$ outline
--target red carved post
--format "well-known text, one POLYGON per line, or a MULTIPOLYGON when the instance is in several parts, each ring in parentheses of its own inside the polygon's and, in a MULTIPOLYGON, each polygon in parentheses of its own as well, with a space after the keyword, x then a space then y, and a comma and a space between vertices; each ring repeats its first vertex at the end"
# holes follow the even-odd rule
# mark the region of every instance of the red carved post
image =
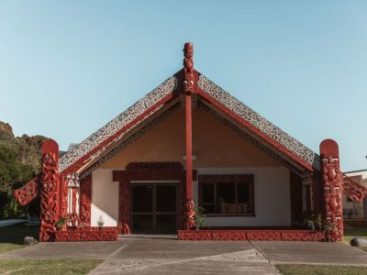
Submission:
POLYGON ((60 204, 59 213, 60 217, 66 217, 67 215, 68 193, 68 188, 67 184, 66 177, 60 175, 60 185, 59 194, 60 198, 59 200, 60 204))
POLYGON ((342 174, 340 170, 339 153, 338 144, 334 141, 330 139, 325 139, 320 145, 320 153, 322 161, 322 174, 324 197, 324 210, 325 220, 327 228, 326 229, 327 233, 331 235, 331 241, 343 240, 343 211, 342 204, 343 182, 342 174))
POLYGON ((184 216, 185 220, 184 225, 186 229, 192 228, 195 224, 194 216, 195 216, 193 196, 193 192, 192 171, 193 167, 192 162, 192 94, 195 90, 194 88, 195 78, 193 66, 193 45, 190 43, 185 43, 184 48, 184 84, 185 100, 186 140, 186 191, 185 214, 184 216))
POLYGON ((55 223, 59 216, 59 204, 58 200, 59 196, 58 191, 59 176, 58 171, 58 155, 59 151, 58 144, 54 140, 48 139, 43 143, 42 148, 42 174, 40 190, 41 200, 41 224, 39 236, 40 241, 50 241, 54 239, 54 235, 56 230, 55 223))
POLYGON ((91 226, 91 205, 92 185, 92 179, 91 175, 87 176, 81 180, 80 187, 80 220, 83 226, 91 226))
POLYGON ((130 226, 130 210, 129 189, 129 181, 127 173, 124 171, 113 171, 113 181, 115 181, 119 182, 119 226, 121 234, 130 234, 131 231, 130 226))

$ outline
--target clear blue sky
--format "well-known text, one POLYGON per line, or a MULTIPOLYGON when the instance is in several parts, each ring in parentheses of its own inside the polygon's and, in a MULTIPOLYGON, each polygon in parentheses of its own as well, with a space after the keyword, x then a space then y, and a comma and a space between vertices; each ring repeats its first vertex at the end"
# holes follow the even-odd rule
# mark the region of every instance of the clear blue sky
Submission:
POLYGON ((317 152, 320 141, 328 137, 334 138, 340 144, 342 167, 346 170, 367 168, 367 107, 367 1, 208 1, 19 1, 10 1, 0 0, 0 120, 10 122, 17 136, 26 133, 30 135, 41 134, 56 139, 64 150, 72 143, 79 142, 96 130, 181 68, 183 42, 192 41, 195 46, 195 67, 201 72, 255 110, 317 152))

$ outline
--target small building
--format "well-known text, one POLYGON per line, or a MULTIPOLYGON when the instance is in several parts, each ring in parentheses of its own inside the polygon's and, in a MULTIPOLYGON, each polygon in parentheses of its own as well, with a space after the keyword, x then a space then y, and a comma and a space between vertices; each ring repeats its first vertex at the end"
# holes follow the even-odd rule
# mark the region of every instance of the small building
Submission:
POLYGON ((367 189, 351 180, 340 171, 338 145, 331 139, 324 140, 320 146, 320 154, 316 153, 244 104, 193 68, 193 44, 187 43, 184 48, 184 67, 126 110, 64 154, 59 161, 57 143, 52 140, 46 141, 43 147, 43 172, 37 177, 13 194, 23 206, 39 195, 41 199, 41 224, 40 241, 115 240, 118 234, 145 233, 177 233, 178 239, 185 240, 304 240, 341 240, 343 233, 342 190, 352 199, 359 200, 365 196, 367 189), (200 221, 203 216, 206 224, 200 221))
MULTIPOLYGON (((353 200, 345 195, 343 195, 343 211, 344 221, 348 223, 357 224, 355 223, 360 223, 367 224, 367 200, 366 198, 360 201, 353 200)), ((361 170, 357 170, 345 172, 347 176, 357 183, 367 188, 367 169, 363 169, 361 170)))

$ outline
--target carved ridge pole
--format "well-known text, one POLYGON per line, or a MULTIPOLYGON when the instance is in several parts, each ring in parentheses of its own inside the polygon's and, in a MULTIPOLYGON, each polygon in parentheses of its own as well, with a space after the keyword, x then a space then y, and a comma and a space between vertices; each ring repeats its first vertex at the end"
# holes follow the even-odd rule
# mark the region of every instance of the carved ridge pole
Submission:
POLYGON ((192 168, 193 170, 192 157, 192 95, 195 91, 195 75, 193 67, 193 43, 185 43, 184 48, 184 59, 183 63, 184 67, 184 78, 183 85, 185 96, 185 121, 186 143, 186 189, 185 187, 186 194, 184 220, 184 226, 187 231, 195 226, 195 219, 194 221, 195 214, 193 196, 193 181, 192 174, 193 176, 192 168))
POLYGON ((344 232, 343 231, 343 210, 342 205, 343 183, 343 178, 340 169, 340 164, 338 144, 334 140, 326 139, 320 145, 320 152, 322 163, 321 162, 322 174, 322 178, 324 197, 324 216, 327 228, 326 229, 331 235, 331 241, 339 241, 343 239, 344 232))
POLYGON ((42 148, 42 172, 40 188, 41 206, 41 214, 40 212, 41 225, 40 229, 39 236, 40 241, 53 241, 55 237, 56 228, 55 227, 55 223, 59 217, 59 186, 59 182, 60 176, 58 172, 58 158, 59 148, 57 143, 53 139, 48 139, 43 143, 42 148))

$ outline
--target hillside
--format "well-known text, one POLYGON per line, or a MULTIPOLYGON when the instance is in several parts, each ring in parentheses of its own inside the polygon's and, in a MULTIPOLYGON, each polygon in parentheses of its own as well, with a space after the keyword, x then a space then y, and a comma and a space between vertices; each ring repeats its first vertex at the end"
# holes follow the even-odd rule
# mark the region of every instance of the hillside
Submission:
POLYGON ((7 147, 15 153, 17 162, 20 164, 32 167, 32 172, 38 173, 40 169, 41 165, 41 152, 42 142, 47 138, 40 135, 33 136, 29 136, 25 134, 20 137, 15 137, 13 133, 11 125, 7 123, 0 121, 0 145, 7 147))
POLYGON ((20 137, 16 137, 13 132, 10 124, 0 121, 0 205, 5 206, 0 209, 0 219, 5 218, 18 216, 24 214, 23 209, 16 205, 12 199, 11 194, 11 190, 20 186, 27 182, 40 172, 41 166, 41 152, 42 142, 47 138, 39 135, 33 136, 23 135, 20 137))

